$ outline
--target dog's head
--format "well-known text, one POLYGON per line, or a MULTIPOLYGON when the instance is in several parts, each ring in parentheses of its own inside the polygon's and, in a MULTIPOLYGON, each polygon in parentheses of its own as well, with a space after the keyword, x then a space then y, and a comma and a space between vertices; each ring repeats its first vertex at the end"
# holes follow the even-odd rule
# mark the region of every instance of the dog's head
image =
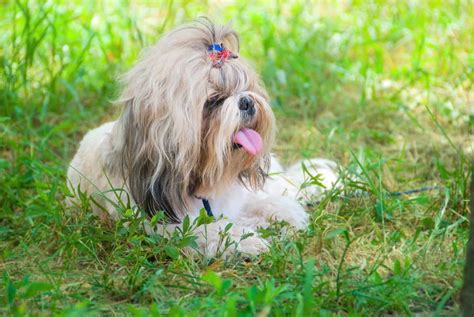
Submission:
POLYGON ((118 167, 125 175, 128 188, 137 204, 151 214, 162 209, 171 220, 179 220, 188 208, 188 196, 211 198, 234 182, 239 181, 254 189, 262 186, 268 168, 269 154, 274 132, 274 119, 267 95, 257 75, 239 55, 239 39, 235 31, 225 26, 217 26, 204 18, 193 24, 178 28, 164 36, 155 46, 144 52, 139 61, 124 78, 125 87, 120 100, 125 106, 119 122, 116 138, 116 150, 120 155, 118 167))

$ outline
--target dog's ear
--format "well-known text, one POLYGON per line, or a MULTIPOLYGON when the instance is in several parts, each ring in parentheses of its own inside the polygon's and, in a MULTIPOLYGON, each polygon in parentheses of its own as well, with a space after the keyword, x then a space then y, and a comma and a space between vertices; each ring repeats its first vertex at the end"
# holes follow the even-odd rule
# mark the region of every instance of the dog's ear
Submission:
POLYGON ((179 222, 187 210, 186 202, 183 198, 187 193, 186 173, 181 166, 177 164, 180 153, 173 140, 173 130, 166 126, 160 118, 149 114, 142 104, 136 104, 137 100, 129 100, 126 105, 119 121, 116 133, 113 137, 117 140, 116 144, 119 157, 117 169, 121 171, 125 180, 130 193, 138 207, 142 208, 151 218, 157 211, 163 211, 170 222, 179 222), (154 121, 161 122, 160 126, 156 125, 154 121))
POLYGON ((202 54, 188 45, 180 42, 181 38, 177 36, 167 36, 141 56, 138 62, 123 78, 124 87, 121 96, 117 102, 125 106, 119 121, 118 130, 116 134, 117 153, 121 153, 120 169, 124 174, 131 194, 138 206, 146 210, 150 215, 161 209, 173 220, 177 220, 185 214, 188 208, 186 203, 191 175, 198 164, 201 135, 202 110, 206 97, 205 93, 207 85, 207 69, 202 67, 202 54), (178 48, 177 43, 182 45, 178 48))

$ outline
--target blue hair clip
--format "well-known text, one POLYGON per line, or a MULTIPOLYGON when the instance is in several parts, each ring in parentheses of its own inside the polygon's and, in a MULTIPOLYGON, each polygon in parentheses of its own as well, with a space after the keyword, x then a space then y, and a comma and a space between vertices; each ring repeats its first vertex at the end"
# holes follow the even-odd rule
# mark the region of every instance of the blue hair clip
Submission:
POLYGON ((214 51, 221 52, 223 51, 223 47, 222 45, 217 43, 214 43, 208 46, 208 51, 214 51))
POLYGON ((211 59, 213 67, 218 68, 222 67, 225 61, 230 58, 235 59, 233 58, 238 58, 238 56, 230 51, 226 48, 222 45, 224 44, 213 43, 208 46, 209 58, 211 59))

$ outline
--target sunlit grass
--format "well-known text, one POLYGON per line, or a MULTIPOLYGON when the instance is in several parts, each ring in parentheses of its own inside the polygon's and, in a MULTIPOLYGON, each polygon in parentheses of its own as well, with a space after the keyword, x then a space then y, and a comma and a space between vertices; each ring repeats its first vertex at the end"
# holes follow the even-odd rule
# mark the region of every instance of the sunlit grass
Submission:
POLYGON ((456 315, 467 231, 468 196, 467 177, 474 150, 473 131, 474 8, 470 1, 394 1, 338 3, 323 0, 314 3, 244 2, 170 2, 88 1, 60 3, 37 1, 11 1, 0 5, 0 207, 0 271, 3 275, 0 290, 0 311, 4 314, 102 314, 154 314, 158 311, 175 315, 272 315, 324 316, 435 313, 456 315), (203 14, 220 23, 231 20, 241 36, 241 54, 255 64, 269 90, 280 130, 275 151, 288 163, 304 157, 320 156, 338 160, 347 172, 358 175, 358 182, 347 180, 343 199, 332 191, 320 202, 307 210, 313 215, 309 229, 291 238, 277 236, 278 224, 264 233, 274 235, 270 252, 250 261, 234 258, 227 261, 184 256, 182 249, 188 240, 178 236, 168 239, 146 236, 139 226, 105 225, 92 215, 87 198, 82 205, 67 209, 63 202, 66 192, 65 170, 84 132, 116 116, 118 111, 111 103, 118 93, 117 77, 132 65, 142 48, 155 43, 164 31, 203 14), (439 186, 439 190, 399 197, 388 194, 429 185, 439 186))

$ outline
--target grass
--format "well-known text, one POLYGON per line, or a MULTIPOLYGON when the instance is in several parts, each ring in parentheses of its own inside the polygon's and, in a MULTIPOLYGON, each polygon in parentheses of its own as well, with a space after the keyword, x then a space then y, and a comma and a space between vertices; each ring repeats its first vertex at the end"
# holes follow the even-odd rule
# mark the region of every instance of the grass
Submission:
POLYGON ((5 315, 165 315, 284 316, 457 315, 468 224, 468 171, 473 158, 473 131, 474 9, 471 1, 392 1, 314 2, 190 2, 182 0, 158 3, 118 1, 16 1, 0 3, 0 102, 0 312, 5 315), (307 210, 311 215, 310 228, 290 238, 278 235, 279 223, 263 232, 273 238, 270 252, 249 260, 234 257, 226 260, 184 256, 182 248, 191 242, 189 231, 169 237, 146 237, 137 218, 126 228, 120 223, 108 227, 91 214, 87 198, 81 207, 68 208, 62 203, 67 194, 65 170, 84 132, 116 116, 119 109, 109 106, 118 93, 116 77, 130 67, 142 48, 153 43, 168 29, 204 13, 220 23, 231 19, 241 34, 242 54, 255 63, 269 91, 280 128, 275 151, 288 163, 304 157, 320 156, 338 160, 346 171, 360 176, 358 183, 346 180, 345 199, 338 198, 338 192, 328 192, 322 201, 307 210), (388 193, 436 184, 440 189, 409 195, 395 196, 388 193), (363 195, 353 195, 357 189, 365 191, 363 195))

